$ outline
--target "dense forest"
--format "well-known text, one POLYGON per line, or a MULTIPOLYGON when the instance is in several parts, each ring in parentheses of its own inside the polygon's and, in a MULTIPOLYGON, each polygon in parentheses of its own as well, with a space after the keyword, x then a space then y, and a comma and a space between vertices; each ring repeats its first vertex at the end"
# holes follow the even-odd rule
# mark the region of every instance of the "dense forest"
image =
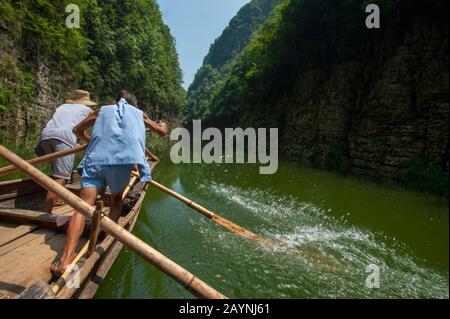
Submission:
MULTIPOLYGON (((381 11, 381 29, 368 29, 365 25, 367 0, 280 0, 261 27, 252 24, 250 29, 257 30, 243 50, 234 50, 234 57, 219 55, 215 47, 224 42, 232 48, 234 43, 239 49, 244 41, 236 30, 249 27, 238 16, 213 46, 188 93, 188 106, 185 119, 199 118, 215 126, 278 127, 280 131, 280 150, 283 157, 322 168, 370 176, 378 181, 397 182, 439 193, 448 193, 448 1, 389 0, 377 1, 381 11), (211 60, 216 65, 227 65, 222 69, 212 66, 211 60)), ((261 11, 261 18, 252 21, 264 21, 269 13, 261 11)), ((253 5, 260 5, 261 1, 252 1, 253 5)))
POLYGON ((128 88, 137 94, 140 107, 156 118, 182 118, 187 125, 194 119, 200 119, 213 126, 272 127, 280 128, 280 156, 308 165, 366 176, 382 181, 399 183, 448 195, 448 73, 448 3, 443 0, 428 2, 417 0, 381 0, 377 2, 381 11, 381 29, 368 29, 365 25, 367 0, 252 0, 240 10, 211 48, 187 93, 187 99, 181 86, 182 76, 173 39, 167 26, 163 22, 156 0, 74 0, 70 2, 79 6, 81 15, 80 28, 68 28, 65 23, 67 17, 66 2, 61 0, 1 0, 0 8, 0 140, 36 133, 50 117, 54 109, 76 88, 88 89, 99 104, 110 102, 119 89, 128 88))
POLYGON ((232 67, 237 57, 247 45, 252 37, 259 29, 272 12, 274 4, 278 0, 253 0, 240 9, 236 16, 231 20, 228 27, 224 30, 222 34, 211 46, 208 55, 205 57, 203 65, 197 72, 194 81, 190 86, 188 92, 187 104, 183 111, 183 118, 185 123, 190 123, 192 119, 203 118, 209 118, 210 111, 212 108, 212 98, 220 89, 232 70, 232 67))
POLYGON ((66 19, 71 12, 66 12, 67 1, 57 0, 1 0, 0 5, 0 115, 2 132, 22 134, 36 131, 47 121, 56 107, 67 98, 71 90, 78 88, 89 90, 94 99, 100 103, 109 103, 121 88, 126 88, 136 93, 140 107, 154 116, 176 118, 184 103, 185 93, 181 86, 182 76, 173 39, 167 26, 163 22, 156 0, 74 0, 69 2, 80 7, 80 28, 67 28, 66 19))

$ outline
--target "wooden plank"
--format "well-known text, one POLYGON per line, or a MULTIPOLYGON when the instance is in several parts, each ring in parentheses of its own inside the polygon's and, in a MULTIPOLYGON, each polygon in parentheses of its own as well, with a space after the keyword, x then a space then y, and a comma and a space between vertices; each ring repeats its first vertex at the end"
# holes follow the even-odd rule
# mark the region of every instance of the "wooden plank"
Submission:
POLYGON ((23 224, 19 225, 14 223, 11 223, 0 221, 0 247, 30 232, 38 227, 38 225, 34 224, 23 224))
POLYGON ((56 298, 48 283, 42 280, 39 280, 24 290, 18 297, 18 299, 56 299, 56 298))
POLYGON ((0 257, 13 250, 21 246, 36 240, 36 244, 41 244, 48 240, 58 233, 49 229, 42 228, 38 228, 32 232, 13 241, 1 247, 0 248, 0 257))
POLYGON ((32 185, 37 185, 33 180, 29 179, 15 179, 17 180, 13 180, 0 182, 0 193, 5 193, 9 191, 17 190, 17 189, 32 185))
POLYGON ((66 240, 65 234, 59 234, 52 237, 44 243, 40 243, 37 241, 30 242, 15 249, 0 257, 0 269, 3 269, 0 273, 0 297, 5 297, 7 298, 16 297, 27 287, 39 280, 43 280, 47 282, 51 279, 50 266, 52 262, 62 254, 66 240), (19 287, 23 287, 21 290, 19 287))
MULTIPOLYGON (((0 208, 0 219, 5 221, 14 222, 19 224, 26 223, 33 223, 49 229, 55 230, 60 232, 64 232, 67 228, 68 222, 60 226, 57 225, 57 218, 60 216, 42 212, 38 212, 34 211, 17 209, 11 208, 0 208)), ((85 228, 83 234, 84 235, 89 234, 91 222, 90 220, 86 220, 85 228)), ((109 208, 104 208, 105 215, 109 213, 109 208)))
POLYGON ((42 211, 44 206, 44 201, 46 193, 41 191, 33 193, 8 199, 6 199, 0 202, 0 208, 14 208, 27 210, 42 211))
POLYGON ((66 204, 60 206, 54 207, 51 213, 53 214, 51 215, 65 215, 69 213, 73 212, 73 208, 66 204))
POLYGON ((31 190, 33 189, 25 190, 19 189, 21 190, 14 190, 9 192, 3 193, 0 196, 0 201, 8 200, 9 199, 16 198, 20 197, 34 194, 43 192, 42 189, 37 189, 31 190))
POLYGON ((41 187, 32 180, 18 180, 3 182, 0 183, 0 200, 7 199, 11 196, 15 196, 14 197, 27 195, 29 194, 43 191, 43 188, 41 187))
POLYGON ((0 201, 3 201, 8 200, 14 198, 16 198, 18 193, 17 190, 12 191, 7 193, 4 193, 0 195, 0 201))
POLYGON ((56 225, 56 221, 57 215, 48 214, 48 213, 29 210, 18 209, 14 208, 0 208, 0 218, 4 220, 11 221, 19 223, 34 223, 46 226, 51 226, 56 225))
MULTIPOLYGON (((42 243, 36 241, 30 242, 0 257, 0 269, 3 269, 0 273, 0 298, 15 298, 25 289, 34 283, 40 280, 47 282, 51 279, 50 267, 51 263, 61 257, 66 241, 66 234, 58 234, 42 243)), ((80 245, 84 245, 86 241, 85 237, 80 239, 80 245)))

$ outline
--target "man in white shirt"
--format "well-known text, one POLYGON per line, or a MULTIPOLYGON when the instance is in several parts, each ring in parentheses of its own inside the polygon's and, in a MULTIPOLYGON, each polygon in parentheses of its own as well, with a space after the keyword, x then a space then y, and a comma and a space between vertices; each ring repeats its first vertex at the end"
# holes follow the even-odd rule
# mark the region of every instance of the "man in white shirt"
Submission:
MULTIPOLYGON (((87 117, 93 110, 87 106, 94 106, 97 104, 90 100, 89 92, 81 90, 76 90, 73 95, 73 98, 57 108, 52 118, 41 132, 39 143, 35 150, 36 154, 40 156, 64 150, 75 147, 77 143, 77 139, 72 130, 77 125, 87 117)), ((52 176, 57 183, 64 186, 68 180, 70 180, 74 162, 75 154, 64 157, 52 161, 52 176)), ((52 192, 49 191, 46 196, 44 204, 44 210, 50 214, 58 200, 58 196, 52 192)))

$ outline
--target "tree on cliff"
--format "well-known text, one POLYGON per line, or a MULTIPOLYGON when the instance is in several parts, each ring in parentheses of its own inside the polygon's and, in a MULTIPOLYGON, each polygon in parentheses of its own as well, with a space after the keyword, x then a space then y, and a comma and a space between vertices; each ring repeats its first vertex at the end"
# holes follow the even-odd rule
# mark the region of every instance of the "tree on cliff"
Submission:
POLYGON ((81 18, 81 28, 67 28, 65 24, 67 2, 62 0, 44 0, 36 1, 14 0, 2 0, 0 6, 0 69, 5 72, 0 73, 0 116, 4 117, 14 113, 14 108, 29 104, 38 94, 37 76, 40 65, 44 64, 50 69, 51 79, 50 86, 65 93, 67 88, 80 87, 90 90, 99 102, 109 102, 118 89, 125 87, 135 92, 139 98, 140 107, 151 111, 176 116, 184 103, 185 93, 181 86, 182 76, 173 39, 167 26, 163 22, 156 0, 74 0, 70 2, 79 6, 81 18))
POLYGON ((224 68, 205 63, 188 92, 188 106, 186 110, 186 121, 196 117, 216 126, 278 127, 280 131, 280 155, 320 167, 354 172, 379 179, 407 181, 411 178, 420 180, 414 184, 430 190, 438 188, 445 193, 448 189, 448 38, 448 2, 443 0, 428 2, 417 0, 385 0, 376 2, 381 9, 381 29, 368 29, 365 25, 366 14, 365 7, 371 1, 357 0, 279 0, 270 16, 253 35, 246 46, 232 57, 228 56, 224 68))
POLYGON ((205 58, 203 65, 198 71, 193 82, 189 88, 188 93, 187 104, 183 111, 183 119, 185 123, 189 123, 192 119, 199 118, 209 118, 212 108, 212 98, 220 89, 231 72, 232 66, 235 62, 236 58, 248 44, 252 37, 271 14, 273 7, 277 0, 253 0, 242 8, 232 20, 222 34, 211 46, 209 52, 205 58))

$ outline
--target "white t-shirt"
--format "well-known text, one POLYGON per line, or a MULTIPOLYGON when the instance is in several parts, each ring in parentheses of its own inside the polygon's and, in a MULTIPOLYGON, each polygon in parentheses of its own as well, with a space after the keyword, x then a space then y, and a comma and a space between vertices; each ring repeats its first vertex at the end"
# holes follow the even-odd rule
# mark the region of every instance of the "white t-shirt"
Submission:
POLYGON ((41 133, 40 140, 55 139, 61 140, 70 146, 75 146, 77 141, 76 136, 72 133, 73 128, 86 118, 92 111, 89 107, 79 104, 63 104, 57 108, 51 120, 47 124, 41 133))

